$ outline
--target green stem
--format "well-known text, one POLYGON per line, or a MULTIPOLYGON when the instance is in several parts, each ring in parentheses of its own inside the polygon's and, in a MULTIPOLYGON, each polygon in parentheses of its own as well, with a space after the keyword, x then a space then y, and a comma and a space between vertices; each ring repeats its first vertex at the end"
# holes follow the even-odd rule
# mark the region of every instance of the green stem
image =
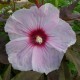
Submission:
POLYGON ((15 10, 15 0, 13 0, 13 13, 15 10))
POLYGON ((44 0, 42 0, 42 6, 44 4, 44 0))
POLYGON ((58 1, 60 0, 55 0, 55 6, 58 7, 58 1))

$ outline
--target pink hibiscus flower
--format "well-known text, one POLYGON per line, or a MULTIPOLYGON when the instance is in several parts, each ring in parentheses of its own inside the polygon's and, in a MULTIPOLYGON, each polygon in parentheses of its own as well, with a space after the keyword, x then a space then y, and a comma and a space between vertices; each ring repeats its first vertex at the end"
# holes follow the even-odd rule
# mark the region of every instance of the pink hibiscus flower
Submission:
POLYGON ((69 46, 74 44, 76 41, 76 36, 70 25, 66 22, 59 18, 59 10, 51 4, 48 3, 38 8, 35 6, 34 6, 29 9, 21 9, 15 12, 11 15, 7 21, 6 25, 5 26, 5 31, 9 33, 8 34, 10 38, 11 41, 6 45, 6 51, 8 55, 8 59, 9 61, 12 65, 14 69, 17 69, 22 71, 26 71, 31 70, 39 72, 48 74, 50 72, 59 68, 61 61, 64 55, 64 54, 69 46))

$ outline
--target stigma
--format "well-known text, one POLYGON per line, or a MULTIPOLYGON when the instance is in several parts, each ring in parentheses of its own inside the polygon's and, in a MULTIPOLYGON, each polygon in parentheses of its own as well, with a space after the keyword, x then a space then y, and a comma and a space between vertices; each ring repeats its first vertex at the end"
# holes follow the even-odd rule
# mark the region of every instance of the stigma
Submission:
POLYGON ((36 41, 38 44, 42 44, 43 42, 43 41, 42 37, 38 36, 36 37, 36 41))

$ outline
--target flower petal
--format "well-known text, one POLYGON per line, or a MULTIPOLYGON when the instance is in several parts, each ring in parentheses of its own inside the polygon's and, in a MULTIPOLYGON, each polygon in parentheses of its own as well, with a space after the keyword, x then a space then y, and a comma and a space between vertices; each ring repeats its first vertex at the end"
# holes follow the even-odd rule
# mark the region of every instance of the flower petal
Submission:
POLYGON ((39 48, 39 47, 36 47, 33 49, 33 56, 32 56, 32 66, 34 71, 37 71, 42 73, 45 73, 48 74, 50 72, 59 68, 62 59, 62 60, 64 53, 62 53, 58 51, 51 46, 49 45, 49 46, 45 46, 45 47, 39 48), (49 47, 50 46, 50 47, 49 47))
POLYGON ((8 32, 10 39, 11 40, 22 37, 26 37, 28 34, 29 30, 28 29, 24 27, 24 25, 17 21, 15 19, 13 16, 10 16, 6 23, 5 27, 5 31, 8 32))
POLYGON ((35 16, 37 23, 37 27, 45 28, 44 29, 45 31, 46 26, 50 24, 54 24, 56 26, 59 21, 59 11, 56 7, 49 3, 45 3, 47 4, 43 5, 39 8, 35 7, 37 6, 32 6, 30 9, 34 16, 35 16))
POLYGON ((15 33, 8 33, 10 40, 18 39, 19 38, 25 37, 27 36, 15 33))
MULTIPOLYGON (((25 27, 26 28, 31 29, 35 29, 37 26, 37 22, 35 17, 31 11, 30 9, 21 9, 19 10, 15 12, 14 12, 12 16, 14 16, 16 20, 23 24, 25 27)), ((37 16, 37 15, 36 14, 36 16, 37 16)))
POLYGON ((6 51, 8 55, 8 59, 11 64, 12 64, 13 68, 23 71, 31 70, 32 68, 32 64, 31 59, 32 61, 32 55, 33 47, 28 43, 28 39, 26 38, 18 38, 20 39, 16 39, 9 42, 6 46, 6 51))
POLYGON ((46 3, 46 4, 42 6, 39 8, 40 12, 44 14, 44 16, 42 17, 42 21, 41 25, 42 23, 41 27, 46 27, 48 25, 53 23, 54 24, 53 27, 55 25, 56 26, 59 21, 59 10, 53 5, 49 3, 46 3))
POLYGON ((66 52, 67 49, 71 45, 73 45, 76 42, 76 36, 70 25, 68 23, 60 19, 60 22, 58 23, 58 26, 55 27, 53 27, 53 29, 52 28, 46 32, 50 35, 48 42, 50 44, 58 50, 60 51, 66 52), (52 30, 51 29, 52 29, 52 30), (50 31, 51 30, 51 31, 50 31))
POLYGON ((34 17, 36 21, 35 21, 37 25, 36 26, 38 29, 40 27, 40 23, 42 16, 40 10, 39 12, 39 8, 36 7, 38 6, 32 6, 30 9, 30 10, 34 17))
POLYGON ((29 32, 37 28, 37 21, 35 17, 31 11, 29 10, 31 9, 21 9, 17 11, 12 14, 12 16, 10 16, 6 23, 5 27, 5 31, 9 33, 9 37, 11 35, 10 39, 12 40, 18 38, 14 36, 12 35, 17 35, 18 37, 22 36, 20 37, 24 36, 22 37, 26 36, 24 35, 28 36, 29 32), (12 38, 11 39, 11 37, 12 37, 12 38))
POLYGON ((14 53, 18 53, 27 46, 29 45, 28 38, 27 36, 27 38, 23 37, 25 38, 20 38, 13 40, 6 44, 6 50, 8 55, 12 53, 13 52, 14 53))

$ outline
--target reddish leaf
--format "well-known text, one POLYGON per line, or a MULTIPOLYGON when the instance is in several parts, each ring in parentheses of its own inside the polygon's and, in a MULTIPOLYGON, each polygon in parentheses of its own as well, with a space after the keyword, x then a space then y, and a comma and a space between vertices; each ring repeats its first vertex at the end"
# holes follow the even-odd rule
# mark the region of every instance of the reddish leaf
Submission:
MULTIPOLYGON (((1 35, 0 33, 0 63, 6 64, 10 63, 8 61, 8 57, 5 50, 5 46, 7 42, 7 35, 5 34, 6 35, 1 35)), ((1 29, 0 27, 0 32, 3 31, 2 27, 1 29)))
POLYGON ((72 20, 76 20, 80 19, 80 14, 76 14, 72 13, 72 12, 76 6, 79 1, 80 0, 77 0, 75 1, 67 7, 64 7, 60 9, 60 16, 62 19, 67 21, 72 20))
POLYGON ((0 14, 0 22, 6 22, 6 19, 2 18, 4 17, 4 14, 0 14))
POLYGON ((80 80, 80 76, 76 76, 73 80, 80 80))
POLYGON ((6 22, 6 19, 3 19, 1 16, 0 18, 0 22, 6 22))
POLYGON ((44 80, 44 75, 34 71, 29 71, 25 72, 22 72, 17 75, 12 79, 10 80, 44 80))
POLYGON ((58 70, 50 72, 47 76, 48 80, 59 80, 59 71, 58 70))

